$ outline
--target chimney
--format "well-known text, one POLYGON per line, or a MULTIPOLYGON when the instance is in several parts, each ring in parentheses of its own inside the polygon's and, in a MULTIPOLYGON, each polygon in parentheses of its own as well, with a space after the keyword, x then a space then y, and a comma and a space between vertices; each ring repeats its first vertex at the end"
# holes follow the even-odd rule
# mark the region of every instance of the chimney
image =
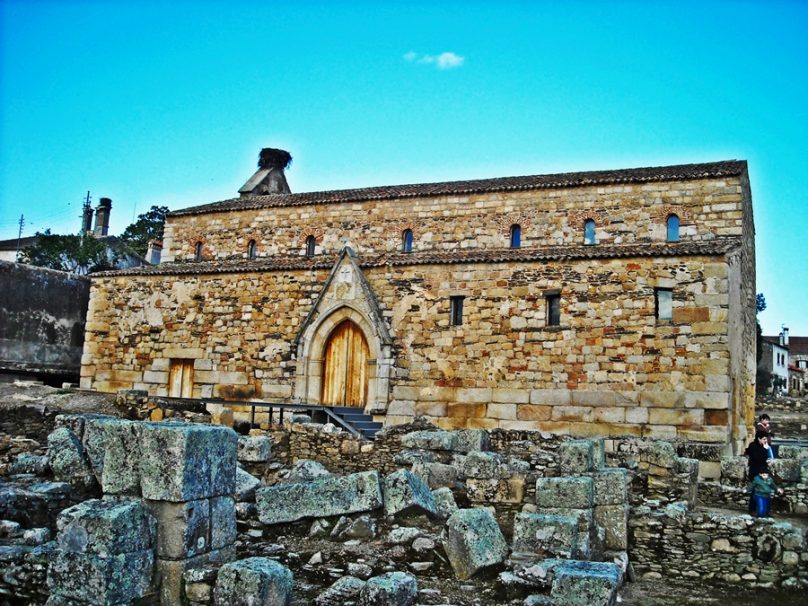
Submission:
POLYGON ((259 154, 258 169, 254 174, 239 190, 242 197, 276 194, 287 194, 291 193, 283 171, 290 165, 292 158, 288 151, 272 148, 263 148, 259 154))
POLYGON ((89 203, 84 205, 82 216, 82 225, 81 232, 82 236, 92 232, 93 210, 89 203))
POLYGON ((780 344, 785 347, 789 347, 789 328, 784 326, 783 325, 780 335, 780 344))
POLYGON ((97 237, 102 236, 108 236, 109 222, 111 211, 112 201, 108 198, 100 198, 99 203, 96 209, 95 226, 94 225, 93 235, 97 237))

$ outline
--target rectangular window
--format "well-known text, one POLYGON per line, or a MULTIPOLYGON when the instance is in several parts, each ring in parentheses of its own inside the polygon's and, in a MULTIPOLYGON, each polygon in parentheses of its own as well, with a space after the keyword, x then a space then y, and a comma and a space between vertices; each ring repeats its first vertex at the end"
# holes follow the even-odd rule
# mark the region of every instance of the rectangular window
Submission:
POLYGON ((193 395, 193 379, 194 359, 173 359, 170 361, 169 384, 169 397, 191 398, 193 395))
POLYGON ((560 294, 548 294, 546 297, 546 326, 556 326, 560 325, 560 294))
POLYGON ((463 303, 465 297, 461 296, 452 296, 450 299, 450 324, 454 326, 459 326, 463 324, 463 303))
POLYGON ((672 289, 667 289, 657 288, 655 291, 655 298, 656 320, 672 320, 672 289))

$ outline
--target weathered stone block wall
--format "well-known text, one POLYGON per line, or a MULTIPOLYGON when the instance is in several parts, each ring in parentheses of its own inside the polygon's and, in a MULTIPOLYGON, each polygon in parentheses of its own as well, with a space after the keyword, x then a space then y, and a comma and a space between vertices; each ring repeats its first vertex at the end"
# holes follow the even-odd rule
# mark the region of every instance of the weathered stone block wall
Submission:
POLYGON ((247 258, 248 242, 255 239, 258 257, 305 254, 305 239, 312 234, 317 240, 316 253, 336 253, 349 241, 361 256, 401 251, 402 231, 412 229, 414 238, 413 251, 451 251, 461 249, 499 249, 508 248, 510 225, 519 224, 522 230, 522 248, 583 244, 583 221, 590 218, 596 222, 596 240, 603 244, 634 244, 666 241, 666 218, 673 212, 681 218, 681 236, 689 241, 702 241, 719 237, 740 236, 744 228, 744 186, 749 186, 739 176, 717 179, 562 188, 494 193, 360 201, 330 204, 275 206, 258 209, 168 217, 164 237, 163 262, 194 260, 197 242, 203 242, 203 259, 247 258))
POLYGON ((0 305, 0 370, 60 375, 66 378, 77 377, 81 361, 81 350, 84 338, 85 320, 90 284, 86 277, 48 269, 0 261, 0 291, 3 295, 0 305))
POLYGON ((722 584, 743 584, 755 587, 781 587, 787 589, 798 589, 808 581, 808 553, 805 549, 806 542, 805 531, 798 527, 769 520, 737 515, 732 516, 709 512, 689 512, 683 507, 672 505, 659 511, 644 507, 633 509, 629 522, 630 535, 629 556, 637 574, 647 579, 666 578, 694 579, 722 584))
MULTIPOLYGON (((727 328, 729 311, 727 265, 712 257, 564 261, 560 262, 366 268, 365 273, 394 336, 394 373, 386 423, 395 425, 422 414, 444 428, 533 429, 582 435, 629 435, 727 442, 731 410, 727 328), (657 322, 654 310, 654 287, 674 287, 673 320, 657 322), (561 287, 561 326, 547 326, 545 291, 561 287), (449 326, 449 296, 460 292, 466 295, 463 326, 449 326)), ((170 360, 193 358, 194 396, 291 401, 295 383, 294 339, 327 275, 325 270, 193 276, 105 277, 93 281, 81 386, 106 391, 139 388, 158 396, 167 394, 170 360)))

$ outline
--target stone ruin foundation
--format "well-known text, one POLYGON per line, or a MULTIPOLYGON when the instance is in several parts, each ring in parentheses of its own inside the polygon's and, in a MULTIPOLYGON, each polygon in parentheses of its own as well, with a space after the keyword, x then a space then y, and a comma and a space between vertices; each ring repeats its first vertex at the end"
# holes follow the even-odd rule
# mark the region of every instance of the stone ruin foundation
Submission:
MULTIPOLYGON (((802 592, 808 587, 808 559, 805 526, 699 507, 701 494, 730 503, 741 501, 737 459, 723 459, 719 482, 698 482, 700 461, 679 456, 673 445, 665 441, 567 439, 523 432, 440 431, 423 423, 388 429, 372 444, 307 422, 241 436, 223 426, 174 421, 141 422, 94 415, 62 415, 48 438, 48 455, 18 453, 0 487, 0 598, 11 604, 189 604, 193 606, 235 604, 347 605, 435 604, 614 605, 621 587, 628 580, 675 578, 802 592)), ((800 512, 808 489, 808 451, 797 449, 778 463, 789 480, 789 509, 800 512)))

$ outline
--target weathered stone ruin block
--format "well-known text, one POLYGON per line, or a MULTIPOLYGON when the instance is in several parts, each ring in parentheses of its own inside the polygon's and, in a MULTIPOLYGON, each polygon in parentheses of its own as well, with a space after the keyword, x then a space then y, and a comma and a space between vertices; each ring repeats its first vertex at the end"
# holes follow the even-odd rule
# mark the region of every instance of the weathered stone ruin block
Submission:
POLYGON ((140 432, 142 425, 136 422, 112 418, 86 420, 85 427, 84 442, 95 473, 105 494, 130 495, 140 496, 140 432))
POLYGON ((800 483, 804 484, 808 484, 808 459, 802 459, 800 465, 800 483))
POLYGON ((474 451, 485 451, 490 449, 490 439, 487 431, 480 429, 461 429, 455 431, 456 439, 454 450, 455 452, 468 453, 474 451))
POLYGON ((253 502, 255 499, 255 492, 258 487, 261 486, 261 481, 257 478, 240 467, 238 467, 236 473, 236 483, 235 496, 237 501, 246 502, 253 502))
POLYGON ((554 507, 542 507, 539 512, 544 515, 559 516, 569 517, 576 520, 578 529, 577 540, 572 556, 572 558, 586 560, 592 556, 593 547, 593 537, 596 531, 594 520, 593 508, 578 509, 574 508, 554 507))
POLYGON ((214 605, 219 606, 283 606, 291 601, 293 576, 290 570, 274 560, 260 557, 253 557, 226 564, 220 569, 214 591, 214 605))
POLYGON ((401 439, 401 443, 405 448, 431 450, 456 451, 459 447, 458 445, 459 441, 458 432, 444 431, 416 431, 404 435, 401 439))
POLYGON ((626 503, 628 498, 628 473, 626 469, 620 468, 608 468, 593 473, 589 476, 593 479, 593 486, 594 492, 593 499, 594 505, 617 505, 626 503))
POLYGON ((615 603, 620 580, 620 569, 616 564, 605 562, 568 561, 560 563, 553 567, 553 580, 551 592, 553 603, 559 606, 611 606, 615 603))
POLYGON ((558 450, 559 468, 561 475, 571 475, 589 472, 594 469, 594 449, 592 440, 571 440, 560 444, 558 450))
POLYGON ((458 508, 451 490, 448 486, 431 491, 436 504, 438 516, 441 518, 446 519, 452 515, 458 508))
POLYGON ((308 482, 285 484, 259 488, 256 492, 256 500, 259 520, 266 525, 293 521, 309 517, 326 517, 374 510, 383 506, 383 497, 378 472, 372 471, 342 476, 332 476, 308 482))
POLYGON ((67 509, 58 518, 57 551, 49 569, 47 582, 52 594, 89 604, 112 604, 125 603, 144 596, 151 585, 156 531, 156 522, 141 502, 133 500, 89 500, 67 509))
POLYGON ((437 514, 437 506, 430 490, 426 483, 410 471, 402 469, 387 475, 383 481, 383 487, 384 507, 386 515, 394 515, 400 513, 425 513, 433 516, 437 514))
POLYGON ((210 541, 211 549, 221 549, 230 546, 235 542, 237 534, 236 520, 235 501, 233 497, 227 496, 210 498, 210 541))
POLYGON ((417 462, 412 465, 412 473, 420 478, 433 490, 439 488, 444 487, 453 488, 459 475, 456 466, 439 463, 427 462, 417 462))
POLYGON ((604 468, 606 465, 606 457, 605 459, 606 450, 605 439, 601 437, 602 438, 589 438, 593 445, 593 470, 598 470, 604 468))
POLYGON ((96 486, 97 484, 91 465, 85 455, 85 451, 76 435, 69 429, 65 427, 59 427, 48 435, 48 454, 51 469, 56 480, 69 483, 83 489, 90 489, 96 486))
POLYGON ((328 477, 333 475, 328 469, 319 462, 307 459, 300 459, 294 463, 286 476, 282 480, 288 483, 305 482, 328 477))
POLYGON ((143 423, 140 473, 143 497, 150 500, 187 501, 223 495, 232 495, 235 491, 237 435, 232 429, 221 426, 210 426, 182 423, 143 423))
POLYGON ((578 536, 578 519, 574 516, 532 514, 523 512, 516 515, 514 522, 513 541, 513 552, 531 553, 546 557, 571 558, 575 552, 579 541, 578 536))
POLYGON ((410 606, 416 603, 418 592, 416 579, 411 575, 403 572, 395 571, 368 579, 361 591, 358 602, 359 606, 410 606))
POLYGON ((443 538, 443 546, 457 578, 462 580, 470 578, 483 569, 502 563, 507 556, 508 548, 504 537, 490 509, 483 508, 457 510, 448 520, 443 538))
POLYGON ((159 558, 168 559, 181 559, 188 558, 205 553, 211 549, 210 542, 211 525, 210 504, 208 498, 178 503, 146 500, 145 504, 157 520, 159 530, 157 544, 157 554, 159 558))
POLYGON ((597 505, 594 509, 594 520, 597 527, 603 529, 605 533, 603 546, 607 549, 620 551, 628 549, 628 521, 629 507, 627 503, 622 504, 608 505, 597 505))
POLYGON ((179 559, 157 559, 155 567, 155 585, 159 586, 160 606, 184 606, 182 591, 183 576, 189 570, 211 565, 218 565, 233 561, 236 556, 235 548, 232 546, 224 549, 211 551, 191 558, 179 559))
POLYGON ((39 476, 44 475, 49 468, 49 464, 48 457, 44 455, 37 455, 30 453, 20 453, 15 458, 13 462, 9 465, 8 472, 9 475, 24 474, 31 474, 39 476))
POLYGON ((774 459, 769 461, 769 467, 771 471, 779 480, 787 482, 799 482, 801 477, 800 472, 802 461, 795 459, 787 459, 781 458, 779 459, 774 459))
POLYGON ((721 478, 722 482, 727 482, 733 484, 743 484, 746 480, 748 465, 748 459, 744 456, 722 458, 720 462, 721 470, 721 478))
POLYGON ((594 501, 594 484, 591 477, 547 477, 549 478, 538 478, 536 488, 536 503, 539 508, 548 507, 584 509, 593 507, 594 501))
POLYGON ((352 576, 346 576, 339 579, 317 597, 314 602, 315 606, 343 606, 346 602, 355 600, 359 595, 366 582, 359 578, 352 576))
POLYGON ((524 497, 525 481, 524 475, 505 479, 466 479, 466 490, 469 500, 475 503, 521 503, 524 497))
POLYGON ((271 450, 272 440, 267 436, 238 436, 238 446, 237 455, 238 461, 245 462, 268 462, 271 456, 271 450))

